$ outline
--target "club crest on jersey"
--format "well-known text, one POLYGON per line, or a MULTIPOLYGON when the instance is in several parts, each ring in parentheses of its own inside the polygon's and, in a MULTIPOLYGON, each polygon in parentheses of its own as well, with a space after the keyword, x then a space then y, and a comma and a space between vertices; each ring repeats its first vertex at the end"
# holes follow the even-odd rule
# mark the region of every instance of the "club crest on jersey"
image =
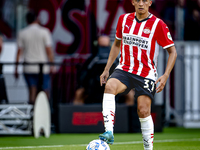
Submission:
POLYGON ((146 28, 142 31, 146 34, 150 34, 151 32, 149 28, 146 28))

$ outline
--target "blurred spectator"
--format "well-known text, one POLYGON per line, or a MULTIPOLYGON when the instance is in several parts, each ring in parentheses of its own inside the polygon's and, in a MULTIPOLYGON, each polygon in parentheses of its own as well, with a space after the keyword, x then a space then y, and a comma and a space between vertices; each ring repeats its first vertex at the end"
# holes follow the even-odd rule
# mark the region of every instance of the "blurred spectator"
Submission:
MULTIPOLYGON (((2 73, 2 64, 0 64, 0 92, 1 90, 0 99, 0 104, 4 104, 9 102, 8 101, 6 90, 5 82, 4 77, 2 73)), ((3 42, 3 38, 0 34, 0 56, 2 52, 3 42)))
POLYGON ((184 33, 185 19, 187 11, 185 7, 185 5, 186 1, 184 0, 178 0, 177 6, 175 8, 175 40, 184 40, 184 33))
POLYGON ((98 37, 98 42, 96 50, 96 52, 93 52, 92 56, 86 60, 86 61, 81 68, 78 73, 78 87, 75 93, 75 97, 73 102, 75 105, 87 103, 101 103, 101 98, 103 95, 104 88, 100 86, 100 81, 99 79, 100 73, 104 67, 108 58, 108 57, 110 50, 110 40, 109 36, 103 35, 102 35, 98 37), (92 97, 96 97, 93 99, 92 101, 92 97), (98 93, 94 92, 97 91, 98 91, 98 93), (98 69, 97 67, 98 65, 98 69))
POLYGON ((125 104, 129 106, 132 106, 136 103, 134 102, 135 98, 134 99, 135 92, 133 88, 132 90, 130 90, 128 94, 124 95, 125 99, 124 97, 125 101, 125 104))
POLYGON ((4 37, 0 36, 0 55, 2 51, 3 42, 3 38, 4 37))
POLYGON ((135 92, 133 88, 132 90, 130 90, 128 94, 124 95, 120 94, 116 96, 116 99, 117 103, 126 104, 128 106, 133 106, 135 103, 135 97, 134 99, 135 92))
POLYGON ((190 12, 186 19, 185 30, 185 40, 193 41, 191 40, 199 41, 200 39, 200 0, 198 0, 197 3, 192 3, 194 4, 190 6, 192 6, 191 13, 190 12))
MULTIPOLYGON (((39 21, 36 14, 31 11, 27 13, 26 18, 28 25, 28 26, 19 32, 17 40, 18 50, 16 59, 16 63, 18 63, 20 59, 20 57, 23 53, 24 62, 27 63, 42 63, 53 62, 54 60, 51 45, 52 47, 52 41, 50 31, 46 28, 39 25, 39 21)), ((39 75, 39 66, 37 65, 25 65, 24 68, 24 76, 28 86, 29 90, 29 102, 30 104, 34 104, 38 91, 41 86, 44 91, 45 91, 48 97, 49 97, 49 89, 50 79, 49 72, 53 72, 53 67, 49 67, 48 65, 44 65, 43 68, 43 75, 41 78, 43 78, 43 83, 38 82, 41 80, 39 75)), ((15 77, 18 78, 18 65, 16 65, 15 73, 15 77)))
POLYGON ((158 12, 156 8, 155 0, 152 0, 152 4, 150 8, 149 7, 149 12, 153 14, 159 18, 160 18, 160 14, 158 12))
MULTIPOLYGON (((90 57, 84 64, 78 74, 78 84, 79 84, 77 89, 75 93, 75 97, 73 103, 75 105, 87 104, 94 103, 101 103, 103 97, 104 87, 100 86, 100 81, 99 77, 105 66, 108 58, 111 47, 110 46, 110 40, 109 36, 105 35, 98 36, 98 40, 97 53, 90 57)), ((134 104, 134 91, 132 90, 126 95, 118 95, 116 101, 117 99, 120 103, 124 103, 130 106, 134 104)), ((110 73, 112 72, 117 65, 118 64, 118 60, 117 59, 111 69, 110 73)))
POLYGON ((163 18, 163 19, 166 23, 170 29, 172 36, 175 40, 184 40, 185 20, 186 17, 188 12, 187 11, 186 4, 186 0, 177 0, 176 4, 175 4, 171 1, 168 2, 168 5, 164 11, 163 18))
POLYGON ((200 10, 200 0, 197 0, 197 5, 199 12, 200 10))

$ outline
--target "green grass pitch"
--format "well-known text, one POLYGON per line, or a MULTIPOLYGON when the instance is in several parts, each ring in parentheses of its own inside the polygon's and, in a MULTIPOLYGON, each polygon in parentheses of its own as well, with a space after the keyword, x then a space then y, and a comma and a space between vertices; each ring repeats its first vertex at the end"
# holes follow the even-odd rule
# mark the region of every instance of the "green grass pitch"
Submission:
MULTIPOLYGON (((0 150, 38 150, 85 150, 87 144, 91 141, 98 138, 98 133, 94 133, 92 134, 51 134, 50 138, 40 137, 37 139, 31 136, 4 136, 0 137, 0 150)), ((173 128, 164 128, 164 131, 161 133, 155 133, 154 138, 154 150, 200 150, 200 129, 195 129, 173 128)), ((142 135, 139 133, 114 133, 115 139, 114 144, 110 146, 110 150, 143 150, 142 135)))

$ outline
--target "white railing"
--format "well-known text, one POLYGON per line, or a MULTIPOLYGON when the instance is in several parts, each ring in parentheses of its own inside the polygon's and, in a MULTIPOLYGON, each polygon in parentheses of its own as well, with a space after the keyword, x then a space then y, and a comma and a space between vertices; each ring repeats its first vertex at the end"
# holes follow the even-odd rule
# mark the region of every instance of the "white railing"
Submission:
MULTIPOLYGON (((167 122, 173 122, 177 125, 180 126, 189 127, 200 128, 200 42, 186 42, 184 41, 177 42, 179 41, 175 42, 175 43, 178 55, 174 70, 174 83, 170 83, 170 81, 168 81, 164 91, 165 95, 164 94, 156 96, 156 101, 161 98, 162 99, 165 99, 165 118, 167 122), (174 95, 170 95, 170 89, 173 84, 174 86, 174 95), (174 106, 172 106, 170 102, 173 96, 174 98, 174 106)), ((162 48, 160 51, 161 57, 159 60, 161 64, 167 63, 162 59, 167 58, 168 54, 164 55, 164 51, 162 48)), ((163 65, 162 65, 158 68, 158 72, 160 72, 160 76, 163 73, 164 69, 163 65)), ((164 100, 163 101, 164 104, 164 100)))
POLYGON ((199 42, 195 43, 187 43, 185 46, 185 55, 184 59, 185 73, 185 107, 184 118, 184 122, 183 122, 185 127, 199 127, 200 129, 200 102, 199 104, 200 96, 200 72, 200 46, 199 42))

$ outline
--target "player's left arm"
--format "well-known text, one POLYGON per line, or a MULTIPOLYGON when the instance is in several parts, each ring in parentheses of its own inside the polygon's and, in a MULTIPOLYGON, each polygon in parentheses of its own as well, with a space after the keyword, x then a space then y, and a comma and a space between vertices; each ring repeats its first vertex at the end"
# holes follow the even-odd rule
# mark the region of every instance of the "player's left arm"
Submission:
POLYGON ((165 71, 165 73, 160 77, 159 77, 155 83, 156 85, 159 81, 159 84, 157 88, 156 87, 156 92, 158 93, 162 91, 165 86, 165 85, 170 74, 175 64, 176 58, 177 58, 177 54, 175 46, 174 46, 167 48, 167 50, 169 55, 167 65, 165 71))

